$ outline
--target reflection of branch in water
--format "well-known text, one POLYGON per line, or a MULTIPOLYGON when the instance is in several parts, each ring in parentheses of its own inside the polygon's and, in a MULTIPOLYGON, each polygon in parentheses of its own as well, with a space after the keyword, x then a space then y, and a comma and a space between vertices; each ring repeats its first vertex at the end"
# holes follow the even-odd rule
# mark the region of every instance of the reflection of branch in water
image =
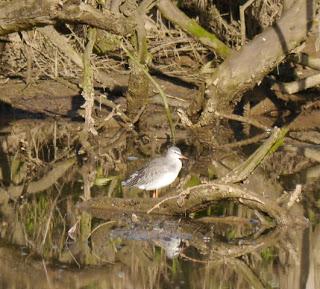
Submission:
POLYGON ((260 279, 253 271, 243 260, 236 258, 227 258, 212 260, 207 260, 207 261, 194 258, 187 255, 183 253, 179 254, 183 259, 196 263, 204 264, 208 264, 212 262, 215 267, 217 267, 223 265, 228 265, 233 268, 234 271, 241 274, 244 278, 251 286, 249 286, 249 287, 257 289, 263 289, 267 288, 265 286, 260 279))
POLYGON ((244 278, 251 286, 249 286, 249 287, 257 289, 263 289, 267 288, 256 274, 244 261, 237 258, 230 258, 232 259, 227 259, 225 260, 226 264, 232 266, 234 270, 238 273, 242 273, 241 274, 244 278))
POLYGON ((164 241, 168 242, 165 249, 169 251, 168 257, 171 253, 180 255, 181 251, 178 247, 181 241, 184 246, 182 254, 187 255, 189 250, 195 249, 200 253, 202 261, 207 262, 220 260, 226 258, 238 257, 249 253, 272 245, 279 241, 280 237, 285 235, 287 231, 284 226, 277 226, 273 228, 266 228, 258 236, 254 232, 254 228, 250 229, 250 233, 241 237, 227 241, 220 235, 218 226, 212 226, 212 223, 208 224, 201 223, 197 220, 190 220, 182 219, 178 222, 177 218, 147 214, 139 214, 138 222, 133 222, 129 216, 126 216, 122 213, 116 213, 106 212, 105 216, 99 215, 99 217, 110 219, 115 224, 111 227, 98 227, 94 230, 101 238, 95 238, 94 244, 99 249, 109 246, 110 240, 119 239, 129 241, 146 241, 152 242, 162 247, 164 241))
POLYGON ((181 252, 182 256, 188 256, 189 249, 191 249, 190 254, 195 249, 197 249, 201 256, 200 260, 207 263, 212 261, 217 262, 221 260, 225 261, 231 258, 239 257, 271 246, 278 242, 281 237, 286 237, 286 230, 280 227, 276 227, 275 229, 268 231, 256 238, 251 236, 236 239, 231 242, 227 242, 221 241, 217 238, 213 237, 206 237, 198 233, 193 234, 192 238, 188 242, 188 246, 181 252))
POLYGON ((24 193, 29 194, 33 194, 44 191, 49 188, 60 178, 65 175, 66 171, 73 166, 76 161, 75 157, 65 160, 54 164, 52 170, 48 172, 45 176, 40 179, 36 181, 32 181, 26 185, 22 185, 18 186, 10 185, 7 189, 8 195, 9 193, 10 198, 15 199, 19 197, 24 193))
POLYGON ((229 224, 233 224, 240 225, 238 224, 248 225, 252 225, 252 219, 234 216, 217 217, 211 216, 206 216, 208 217, 203 217, 197 218, 197 221, 208 224, 211 223, 216 223, 229 224))
POLYGON ((53 212, 55 208, 59 197, 60 197, 61 193, 61 189, 60 189, 52 204, 51 205, 49 215, 46 223, 44 232, 42 241, 40 246, 41 250, 43 250, 48 234, 49 229, 50 225, 53 221, 53 212))
POLYGON ((207 248, 207 252, 202 250, 202 253, 206 253, 206 258, 209 260, 215 260, 220 258, 231 257, 237 257, 245 255, 249 253, 257 251, 259 249, 265 248, 273 245, 278 242, 281 236, 285 236, 286 228, 281 226, 277 226, 272 230, 267 231, 266 233, 261 235, 256 238, 251 237, 239 238, 232 241, 228 243, 215 240, 209 243, 207 248))

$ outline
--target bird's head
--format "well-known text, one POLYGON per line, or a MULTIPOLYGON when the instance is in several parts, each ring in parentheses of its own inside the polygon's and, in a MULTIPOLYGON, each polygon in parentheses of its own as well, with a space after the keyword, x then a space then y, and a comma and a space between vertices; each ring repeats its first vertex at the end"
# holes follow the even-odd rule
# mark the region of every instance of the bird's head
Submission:
POLYGON ((187 157, 182 154, 180 149, 178 147, 174 146, 173 146, 168 149, 167 154, 168 156, 180 159, 188 159, 187 157))

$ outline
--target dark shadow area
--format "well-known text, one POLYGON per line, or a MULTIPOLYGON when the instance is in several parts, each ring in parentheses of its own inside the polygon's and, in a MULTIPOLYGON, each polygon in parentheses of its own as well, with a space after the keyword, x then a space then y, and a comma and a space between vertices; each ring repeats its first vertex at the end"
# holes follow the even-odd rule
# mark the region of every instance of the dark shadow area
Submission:
MULTIPOLYGON (((259 116, 267 117, 274 120, 271 127, 276 126, 281 127, 291 121, 299 114, 301 110, 296 103, 292 102, 287 102, 279 98, 275 93, 270 87, 273 82, 268 79, 264 79, 262 83, 251 90, 245 93, 242 98, 241 101, 236 104, 233 113, 237 115, 245 116, 245 110, 247 110, 250 115, 250 109, 254 107, 267 99, 271 101, 274 106, 274 109, 277 113, 277 115, 271 117, 270 110, 263 114, 251 116, 253 119, 259 116), (288 116, 287 114, 288 110, 290 112, 288 116)), ((244 127, 244 123, 237 121, 229 120, 230 126, 233 129, 236 140, 242 140, 248 137, 243 131, 244 127)), ((254 136, 261 130, 254 127, 250 130, 250 136, 254 136)))
MULTIPOLYGON (((315 9, 314 5, 320 5, 316 3, 318 2, 316 1, 310 0, 306 0, 306 3, 307 19, 313 19, 315 15, 315 14, 314 7, 315 9)), ((311 30, 312 26, 312 21, 308 21, 310 22, 307 22, 307 26, 306 28, 308 32, 311 30)))
POLYGON ((127 86, 116 86, 111 90, 107 88, 95 88, 96 91, 99 92, 109 99, 109 100, 114 101, 116 102, 119 98, 124 96, 124 95, 127 90, 127 86))
POLYGON ((44 119, 47 117, 46 114, 42 113, 35 113, 20 109, 15 108, 10 105, 0 101, 0 128, 5 127, 12 121, 18 120, 21 119, 44 119))
POLYGON ((152 74, 157 76, 157 78, 171 82, 174 84, 185 87, 191 89, 196 88, 196 85, 193 84, 189 82, 184 81, 180 78, 172 76, 165 75, 160 71, 156 69, 152 68, 149 72, 152 74))
POLYGON ((2 172, 2 184, 5 186, 9 186, 11 182, 10 166, 7 153, 4 152, 1 143, 1 135, 0 137, 0 169, 2 172))
POLYGON ((279 23, 275 23, 273 27, 273 28, 275 31, 279 39, 279 41, 281 45, 283 53, 285 56, 289 51, 289 49, 285 38, 278 24, 279 23))
POLYGON ((67 113, 67 117, 69 117, 74 121, 83 121, 83 117, 79 115, 78 111, 85 102, 84 98, 80 95, 72 97, 71 106, 71 111, 70 109, 67 113))

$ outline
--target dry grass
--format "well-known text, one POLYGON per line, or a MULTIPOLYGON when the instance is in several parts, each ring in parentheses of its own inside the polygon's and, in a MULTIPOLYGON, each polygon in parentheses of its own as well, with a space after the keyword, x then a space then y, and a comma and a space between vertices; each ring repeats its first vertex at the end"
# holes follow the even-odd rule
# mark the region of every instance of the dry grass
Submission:
MULTIPOLYGON (((148 50, 152 59, 151 68, 171 76, 186 78, 192 81, 202 81, 200 74, 201 67, 209 61, 217 59, 209 50, 182 31, 168 22, 163 20, 159 12, 154 12, 145 19, 148 43, 148 50)), ((9 36, 9 40, 2 59, 3 73, 8 77, 19 77, 32 79, 33 81, 44 78, 54 79, 58 77, 66 79, 73 79, 79 84, 82 74, 82 68, 76 65, 62 52, 36 29, 32 31, 22 33, 20 36, 16 33, 9 36)), ((206 0, 199 0, 192 3, 186 1, 183 7, 196 7, 195 13, 199 13, 200 23, 210 30, 231 47, 238 48, 241 42, 240 25, 239 21, 235 16, 239 7, 234 2, 228 13, 220 12, 225 4, 217 2, 215 6, 206 0)), ((246 13, 246 21, 253 31, 257 31, 271 25, 279 16, 282 10, 282 0, 270 0, 266 1, 256 0, 246 13)), ((120 48, 101 56, 95 55, 92 62, 93 66, 107 73, 129 73, 127 57, 120 48)), ((72 26, 68 24, 59 28, 59 32, 66 38, 68 42, 81 57, 84 51, 86 39, 86 27, 79 25, 72 26)))

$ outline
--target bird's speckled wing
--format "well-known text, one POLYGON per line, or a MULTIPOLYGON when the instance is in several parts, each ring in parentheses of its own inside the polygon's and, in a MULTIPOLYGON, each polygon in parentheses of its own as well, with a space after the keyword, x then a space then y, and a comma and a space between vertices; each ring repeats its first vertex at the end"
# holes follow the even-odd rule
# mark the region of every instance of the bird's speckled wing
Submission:
POLYGON ((131 175, 130 175, 128 179, 122 182, 122 185, 127 186, 137 186, 142 185, 153 180, 170 171, 170 167, 165 161, 164 163, 165 158, 161 157, 153 160, 150 162, 144 167, 138 170, 131 175))

